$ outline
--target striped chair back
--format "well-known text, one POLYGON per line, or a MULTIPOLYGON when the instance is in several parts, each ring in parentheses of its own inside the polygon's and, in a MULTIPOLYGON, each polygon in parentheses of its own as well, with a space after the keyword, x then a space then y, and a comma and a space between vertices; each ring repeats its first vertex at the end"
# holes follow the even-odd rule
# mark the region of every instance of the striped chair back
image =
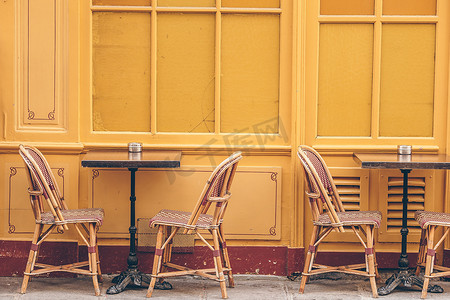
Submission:
MULTIPOLYGON (((330 219, 333 224, 341 224, 337 212, 341 212, 345 211, 341 200, 329 170, 326 164, 320 154, 312 148, 307 146, 300 146, 297 153, 305 173, 305 180, 307 184, 307 189, 306 194, 308 198, 312 213, 313 219, 316 222, 322 213, 327 213, 330 219)), ((343 232, 344 230, 343 226, 337 226, 338 230, 343 232)))
POLYGON ((236 170, 238 163, 242 158, 241 152, 235 152, 217 166, 210 176, 193 211, 187 225, 195 225, 197 222, 201 214, 206 214, 212 205, 214 206, 213 221, 213 225, 218 225, 222 220, 226 210, 231 193, 231 186, 236 170), (215 203, 215 205, 211 204, 215 203))
MULTIPOLYGON (((41 152, 34 147, 31 146, 19 145, 19 153, 23 159, 25 164, 30 187, 29 187, 28 191, 30 195, 31 204, 36 220, 40 220, 40 216, 45 210, 43 199, 47 202, 49 209, 57 222, 63 222, 64 220, 61 210, 66 210, 67 208, 63 197, 62 197, 54 176, 47 161, 41 152)), ((68 229, 67 225, 63 224, 61 229, 68 229)))

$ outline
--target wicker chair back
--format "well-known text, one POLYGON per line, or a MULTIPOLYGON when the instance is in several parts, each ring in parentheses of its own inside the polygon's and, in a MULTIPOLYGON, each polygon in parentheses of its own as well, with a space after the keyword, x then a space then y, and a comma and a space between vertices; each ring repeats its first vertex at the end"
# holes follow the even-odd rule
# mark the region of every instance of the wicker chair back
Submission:
POLYGON ((207 214, 210 208, 212 203, 217 203, 214 207, 213 220, 213 225, 218 225, 223 218, 228 204, 228 199, 231 195, 230 190, 231 186, 237 166, 237 164, 242 158, 241 152, 235 152, 217 166, 210 176, 203 190, 199 199, 196 204, 192 214, 187 224, 190 225, 195 226, 201 214, 207 214), (222 201, 224 197, 226 201, 222 201))
MULTIPOLYGON (((60 210, 66 210, 67 207, 61 194, 57 184, 55 178, 47 161, 41 152, 37 149, 31 146, 19 145, 19 152, 25 163, 30 187, 29 190, 31 205, 37 221, 40 221, 41 214, 45 212, 45 208, 43 204, 42 197, 45 199, 52 214, 57 222, 64 222, 64 217, 60 210)), ((63 224, 59 229, 68 229, 67 225, 63 224)))
MULTIPOLYGON (((326 212, 333 224, 342 224, 337 213, 338 212, 344 212, 345 210, 329 170, 322 158, 313 148, 306 146, 300 146, 297 153, 299 157, 306 175, 305 178, 308 187, 306 194, 309 199, 309 201, 314 221, 317 221, 320 215, 326 212)), ((338 230, 343 232, 344 230, 343 226, 337 226, 338 230)))

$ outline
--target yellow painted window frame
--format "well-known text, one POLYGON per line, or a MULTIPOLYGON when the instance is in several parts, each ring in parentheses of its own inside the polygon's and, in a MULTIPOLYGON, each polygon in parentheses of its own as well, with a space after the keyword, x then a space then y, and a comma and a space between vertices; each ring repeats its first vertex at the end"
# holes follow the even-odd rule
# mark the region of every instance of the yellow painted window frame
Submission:
POLYGON ((285 151, 290 150, 292 120, 291 116, 292 50, 292 25, 293 15, 292 1, 281 1, 280 8, 238 8, 222 7, 220 0, 216 0, 216 7, 161 7, 157 5, 157 0, 152 0, 152 6, 93 6, 91 1, 80 1, 80 139, 86 146, 99 147, 127 143, 131 141, 139 141, 147 145, 162 146, 169 148, 231 148, 270 149, 285 151), (157 20, 157 13, 162 12, 205 13, 212 13, 216 14, 215 59, 215 133, 165 133, 157 132, 156 111, 156 89, 152 88, 151 93, 151 132, 146 133, 138 132, 131 132, 93 131, 92 120, 92 14, 96 11, 140 12, 151 13, 151 86, 156 88, 157 20), (279 86, 279 124, 278 133, 274 134, 240 133, 220 133, 220 68, 221 18, 222 14, 276 14, 280 16, 280 63, 279 86))
POLYGON ((305 110, 303 122, 306 143, 312 145, 319 150, 352 150, 378 149, 393 150, 397 145, 406 143, 419 146, 424 150, 433 151, 438 151, 445 148, 446 144, 447 94, 449 58, 448 52, 449 36, 449 5, 447 0, 437 0, 437 16, 413 16, 409 15, 395 16, 382 14, 382 0, 375 0, 375 15, 320 15, 320 0, 309 1, 305 0, 299 8, 299 15, 304 16, 305 20, 298 23, 300 27, 306 27, 304 39, 299 39, 298 46, 303 49, 303 54, 306 58, 304 65, 300 65, 300 78, 304 78, 300 86, 304 85, 305 89, 304 95, 301 96, 305 110), (333 137, 317 136, 318 104, 319 34, 319 26, 326 23, 374 24, 373 75, 371 126, 371 137, 333 137), (383 24, 436 24, 436 39, 434 97, 433 137, 379 137, 379 120, 381 60, 381 34, 383 24))

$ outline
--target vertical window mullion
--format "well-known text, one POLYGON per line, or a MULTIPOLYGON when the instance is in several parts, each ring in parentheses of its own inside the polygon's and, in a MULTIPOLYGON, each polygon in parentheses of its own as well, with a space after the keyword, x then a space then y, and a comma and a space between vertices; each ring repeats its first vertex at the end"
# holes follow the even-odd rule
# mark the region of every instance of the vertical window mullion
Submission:
POLYGON ((150 132, 154 135, 157 131, 157 125, 156 118, 158 117, 156 114, 156 75, 157 69, 156 65, 157 43, 156 39, 158 27, 157 29, 157 17, 156 8, 158 4, 158 0, 152 0, 152 11, 150 17, 150 23, 152 24, 150 42, 151 42, 150 47, 150 57, 151 55, 150 62, 151 60, 150 67, 151 72, 150 95, 150 108, 151 106, 150 113, 151 117, 150 118, 150 132))
POLYGON ((221 40, 222 36, 221 31, 222 16, 221 11, 221 0, 216 0, 216 18, 215 51, 215 134, 220 134, 221 130, 220 106, 221 84, 221 40))
POLYGON ((157 14, 156 9, 158 4, 156 0, 152 0, 151 24, 151 68, 151 82, 150 86, 151 92, 151 99, 150 97, 151 105, 151 133, 153 134, 157 133, 157 112, 156 114, 157 109, 156 104, 157 106, 157 92, 156 88, 157 84, 157 75, 156 77, 157 71, 157 14))
POLYGON ((381 20, 382 12, 382 0, 376 0, 375 5, 375 14, 376 20, 374 24, 374 42, 373 65, 373 76, 372 99, 372 113, 371 136, 372 139, 378 139, 379 136, 380 120, 379 116, 380 112, 380 93, 381 71, 381 54, 382 24, 381 20))

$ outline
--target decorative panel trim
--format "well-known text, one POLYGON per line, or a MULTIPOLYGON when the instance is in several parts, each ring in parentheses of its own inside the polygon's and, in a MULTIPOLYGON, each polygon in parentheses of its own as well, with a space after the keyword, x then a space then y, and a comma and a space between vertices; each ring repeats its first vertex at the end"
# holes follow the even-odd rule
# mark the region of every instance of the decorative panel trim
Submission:
MULTIPOLYGON (((281 240, 281 167, 240 167, 236 173, 232 189, 233 196, 227 210, 224 225, 225 233, 228 239, 281 240), (258 217, 253 222, 249 221, 255 209, 258 209, 258 217), (244 185, 239 182, 251 182, 255 185, 244 185)), ((151 217, 163 208, 187 211, 191 211, 212 169, 205 166, 184 166, 179 169, 162 169, 158 170, 146 169, 140 169, 136 174, 136 219, 151 217)), ((102 207, 105 211, 105 221, 99 233, 99 238, 128 238, 129 216, 130 172, 125 169, 92 169, 89 187, 90 203, 92 207, 102 207), (110 222, 111 218, 120 222, 110 222), (109 191, 104 192, 107 185, 109 191)))
MULTIPOLYGON (((12 206, 12 201, 17 201, 16 197, 12 190, 12 186, 19 183, 14 182, 15 177, 17 174, 18 170, 23 170, 25 176, 25 167, 12 166, 9 168, 10 172, 8 182, 8 206, 7 211, 8 215, 7 222, 8 230, 8 234, 22 235, 23 234, 33 234, 34 227, 32 227, 27 230, 22 229, 17 231, 17 224, 22 225, 24 220, 15 220, 15 212, 12 206)), ((57 177, 61 178, 62 181, 60 185, 61 189, 62 197, 64 197, 65 185, 64 168, 50 168, 56 172, 57 177)), ((28 205, 23 207, 21 210, 22 211, 30 210, 30 218, 32 216, 31 208, 27 202, 28 205)), ((29 186, 24 187, 24 190, 29 186)))
MULTIPOLYGON (((54 132, 65 132, 67 128, 67 115, 66 110, 67 106, 68 72, 68 25, 69 19, 68 0, 40 0, 40 2, 27 0, 16 1, 15 12, 16 23, 15 38, 16 50, 15 54, 16 62, 15 72, 16 108, 16 131, 33 131, 42 130, 54 132), (42 8, 49 9, 48 15, 53 15, 52 21, 47 22, 47 27, 35 29, 48 33, 45 38, 53 40, 52 54, 43 46, 33 50, 33 45, 40 45, 37 41, 41 39, 41 35, 33 34, 32 29, 41 23, 40 18, 48 17, 42 15, 42 8), (44 94, 40 95, 31 88, 36 77, 47 82, 47 94, 52 94, 51 98, 44 94), (52 61, 52 66, 44 66, 45 60, 52 61), (33 15, 39 18, 34 25, 33 15), (37 66, 37 70, 33 70, 31 66, 37 66), (33 59, 33 55, 40 58, 33 59)), ((40 86, 40 81, 33 84, 40 86)))

